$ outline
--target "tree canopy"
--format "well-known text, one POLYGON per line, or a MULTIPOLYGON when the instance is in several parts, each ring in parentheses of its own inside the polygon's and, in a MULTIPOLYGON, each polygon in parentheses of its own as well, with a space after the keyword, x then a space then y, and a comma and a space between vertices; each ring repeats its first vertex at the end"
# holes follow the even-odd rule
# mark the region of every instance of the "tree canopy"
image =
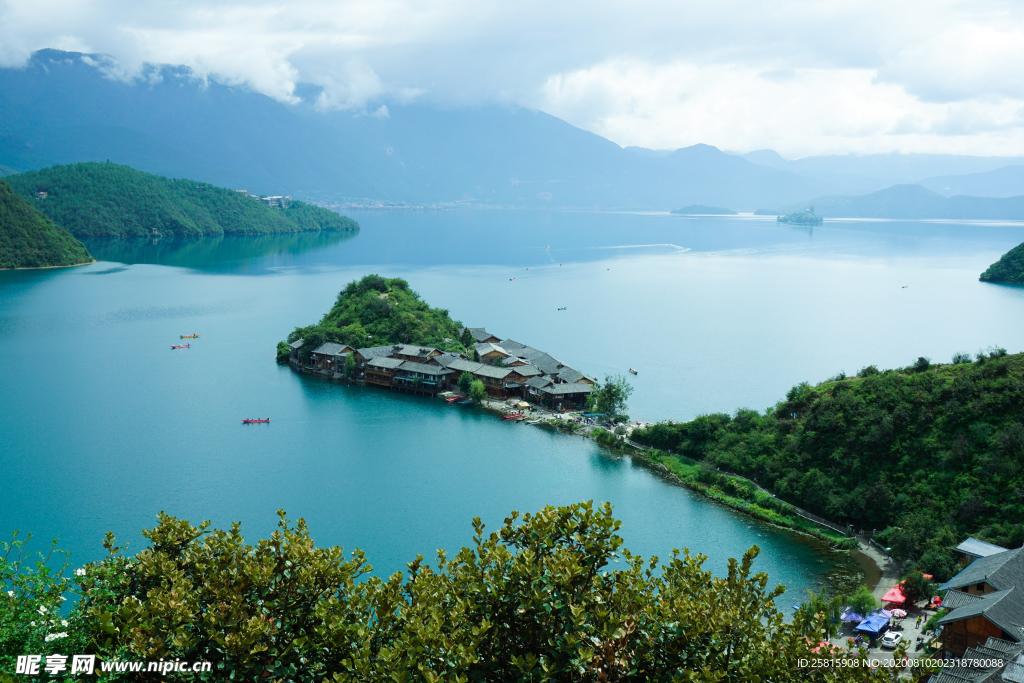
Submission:
POLYGON ((996 282, 1012 284, 1024 284, 1024 242, 1005 254, 982 273, 979 280, 989 282, 996 282))
POLYGON ((102 660, 178 660, 212 662, 212 672, 195 674, 191 680, 367 682, 418 681, 596 683, 601 682, 710 681, 744 683, 752 681, 895 681, 894 673, 870 670, 857 650, 840 650, 831 657, 859 659, 851 665, 817 668, 798 664, 811 659, 827 617, 814 613, 788 624, 774 604, 783 587, 768 588, 768 576, 755 570, 756 545, 718 577, 703 567, 707 557, 674 550, 666 562, 638 557, 626 550, 610 505, 585 502, 523 514, 511 512, 498 529, 488 533, 479 518, 473 521, 473 542, 450 557, 440 549, 433 566, 417 555, 404 574, 376 577, 362 552, 317 547, 304 520, 290 522, 281 510, 278 530, 267 539, 248 544, 237 522, 225 531, 160 514, 158 527, 143 532, 151 546, 128 558, 109 533, 105 545, 110 555, 77 571, 74 581, 80 597, 63 624, 51 616, 70 580, 0 558, 0 577, 21 571, 14 596, 0 598, 0 623, 26 635, 16 652, 0 652, 0 666, 12 671, 14 653, 93 652, 102 660), (59 643, 41 637, 53 628, 65 629, 59 643))
POLYGON ((871 365, 854 378, 842 376, 812 387, 805 382, 790 389, 785 398, 764 413, 742 408, 734 414, 709 414, 684 423, 665 422, 631 432, 631 440, 752 479, 780 498, 828 519, 866 529, 880 529, 880 540, 891 547, 894 556, 944 580, 956 569, 949 548, 971 535, 1008 547, 1020 546, 1024 539, 1024 467, 1024 354, 1007 355, 1004 349, 991 349, 970 362, 965 354, 957 354, 957 364, 939 365, 921 359, 905 369, 881 371, 871 365))
POLYGON ((114 237, 162 235, 188 236, 284 233, 317 230, 358 230, 358 223, 330 210, 293 200, 287 208, 272 208, 234 190, 186 179, 171 179, 138 171, 127 166, 110 163, 88 162, 50 168, 5 177, 15 191, 32 202, 33 206, 77 237, 114 237), (36 198, 37 192, 47 192, 45 199, 36 198))
POLYGON ((33 207, 29 201, 15 193, 9 184, 0 179, 0 268, 19 268, 74 265, 93 261, 86 247, 61 226, 57 225, 33 207))
POLYGON ((330 341, 351 345, 356 348, 394 344, 416 344, 465 353, 466 349, 459 340, 461 323, 452 320, 447 310, 432 308, 401 278, 386 278, 373 274, 351 282, 338 295, 334 305, 318 324, 295 329, 288 337, 289 342, 302 338, 304 342, 302 352, 307 354, 321 344, 330 341))

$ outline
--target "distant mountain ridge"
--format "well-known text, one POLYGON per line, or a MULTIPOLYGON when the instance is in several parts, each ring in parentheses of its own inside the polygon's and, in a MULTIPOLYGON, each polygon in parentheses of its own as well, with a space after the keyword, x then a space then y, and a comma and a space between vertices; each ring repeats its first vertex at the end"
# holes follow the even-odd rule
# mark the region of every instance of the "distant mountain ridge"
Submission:
POLYGON ((67 230, 55 224, 33 208, 29 201, 15 193, 9 184, 0 179, 0 268, 32 268, 75 265, 92 262, 92 258, 85 246, 71 235, 67 230))
POLYGON ((388 117, 317 111, 312 104, 319 90, 306 84, 298 89, 305 103, 290 106, 244 89, 197 81, 183 68, 161 66, 136 85, 113 80, 83 61, 81 54, 42 49, 22 69, 0 69, 0 165, 23 171, 82 161, 112 161, 169 177, 183 177, 263 194, 288 194, 317 203, 482 204, 493 206, 545 206, 670 209, 689 204, 707 204, 745 210, 843 190, 838 186, 749 162, 704 144, 665 153, 621 148, 614 143, 544 113, 516 107, 491 106, 444 111, 420 105, 389 105, 388 117))
POLYGON ((51 167, 5 178, 11 187, 54 222, 66 228, 77 237, 135 237, 159 234, 189 237, 228 234, 268 234, 323 230, 357 230, 356 222, 327 209, 296 201, 289 202, 287 207, 273 208, 237 191, 189 180, 172 180, 108 162, 87 162, 72 165, 51 167))
POLYGON ((756 213, 762 215, 778 215, 794 213, 813 205, 817 214, 829 218, 945 219, 963 219, 1024 220, 1024 196, 1001 198, 962 196, 946 197, 914 183, 913 185, 897 185, 870 194, 855 196, 824 196, 770 210, 760 208, 756 213))

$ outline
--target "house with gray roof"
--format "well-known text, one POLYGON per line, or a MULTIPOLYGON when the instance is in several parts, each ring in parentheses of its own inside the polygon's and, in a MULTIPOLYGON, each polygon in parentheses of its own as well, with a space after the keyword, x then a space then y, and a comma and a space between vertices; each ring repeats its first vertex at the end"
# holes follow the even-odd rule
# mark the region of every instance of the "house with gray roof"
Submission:
POLYGON ((453 370, 432 364, 426 364, 409 361, 402 361, 400 365, 394 370, 391 385, 392 389, 427 395, 435 395, 446 387, 453 370))
POLYGON ((962 561, 971 562, 978 559, 1003 552, 1009 549, 969 537, 957 546, 951 549, 958 555, 958 559, 962 561))
MULTIPOLYGON (((485 328, 467 328, 476 343, 497 343, 501 341, 498 337, 487 332, 485 328)), ((459 330, 460 337, 462 335, 465 328, 459 330)))
POLYGON ((940 673, 931 675, 926 683, 1024 683, 1024 648, 1021 644, 1002 640, 997 638, 988 638, 984 644, 969 648, 965 652, 963 660, 952 665, 943 667, 940 673))
POLYGON ((294 341, 289 344, 290 349, 289 352, 289 362, 298 364, 299 360, 299 351, 303 345, 304 340, 301 338, 294 341))
POLYGON ((968 648, 977 647, 991 637, 1015 643, 1024 643, 1024 556, 1020 548, 980 557, 938 588, 947 592, 942 606, 950 610, 938 623, 942 627, 941 640, 943 652, 948 656, 962 657, 968 648))
POLYGON ((342 372, 348 355, 352 354, 355 350, 351 346, 334 342, 325 342, 310 353, 310 365, 318 371, 330 374, 342 372))
POLYGON ((502 347, 492 343, 477 343, 474 348, 480 361, 485 364, 492 365, 499 361, 503 361, 511 355, 502 347))

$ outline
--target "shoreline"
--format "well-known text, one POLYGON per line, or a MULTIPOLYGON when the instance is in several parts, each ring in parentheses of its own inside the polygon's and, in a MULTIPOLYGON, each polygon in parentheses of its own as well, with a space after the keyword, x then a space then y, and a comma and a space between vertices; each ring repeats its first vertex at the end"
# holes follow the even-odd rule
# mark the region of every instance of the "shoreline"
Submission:
POLYGON ((40 270, 45 269, 68 268, 77 267, 85 265, 91 265, 100 261, 93 259, 92 260, 73 264, 63 265, 53 265, 43 266, 25 267, 3 268, 1 270, 11 271, 26 270, 40 270))
MULTIPOLYGON (((828 545, 831 551, 848 553, 862 574, 861 583, 871 588, 876 598, 880 599, 896 582, 896 572, 892 562, 870 544, 869 540, 856 536, 848 536, 846 540, 857 543, 855 548, 841 547, 842 541, 827 534, 822 526, 808 519, 808 528, 803 528, 796 522, 770 510, 761 510, 756 502, 730 496, 722 492, 714 492, 692 485, 663 463, 639 449, 627 451, 625 437, 620 437, 597 426, 578 426, 570 419, 573 413, 557 413, 534 405, 529 424, 556 429, 585 438, 599 445, 613 448, 621 453, 638 458, 653 469, 660 470, 667 482, 687 489, 750 518, 774 527, 803 535, 828 545), (597 439, 598 434, 610 435, 611 439, 597 439), (781 519, 772 519, 777 514, 781 519)), ((509 399, 499 401, 489 397, 478 406, 499 416, 510 407, 509 399)), ((345 377, 337 377, 317 372, 312 373, 302 373, 353 384, 363 384, 345 377)), ((295 370, 294 364, 289 362, 290 369, 295 370)))

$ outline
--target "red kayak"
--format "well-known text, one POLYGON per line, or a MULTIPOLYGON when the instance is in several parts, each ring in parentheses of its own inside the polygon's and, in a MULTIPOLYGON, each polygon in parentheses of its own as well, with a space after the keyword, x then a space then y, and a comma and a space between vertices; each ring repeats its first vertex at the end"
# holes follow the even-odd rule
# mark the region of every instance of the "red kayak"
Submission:
POLYGON ((270 417, 265 419, 243 419, 242 422, 247 424, 256 423, 270 423, 270 417))
POLYGON ((503 419, 513 419, 518 418, 522 416, 522 413, 517 413, 515 414, 505 415, 504 414, 503 419))
POLYGON ((446 399, 445 398, 446 402, 454 402, 463 397, 462 396, 461 394, 446 399))
POLYGON ((190 344, 185 344, 187 345, 172 345, 171 348, 173 349, 177 349, 190 348, 190 344))

